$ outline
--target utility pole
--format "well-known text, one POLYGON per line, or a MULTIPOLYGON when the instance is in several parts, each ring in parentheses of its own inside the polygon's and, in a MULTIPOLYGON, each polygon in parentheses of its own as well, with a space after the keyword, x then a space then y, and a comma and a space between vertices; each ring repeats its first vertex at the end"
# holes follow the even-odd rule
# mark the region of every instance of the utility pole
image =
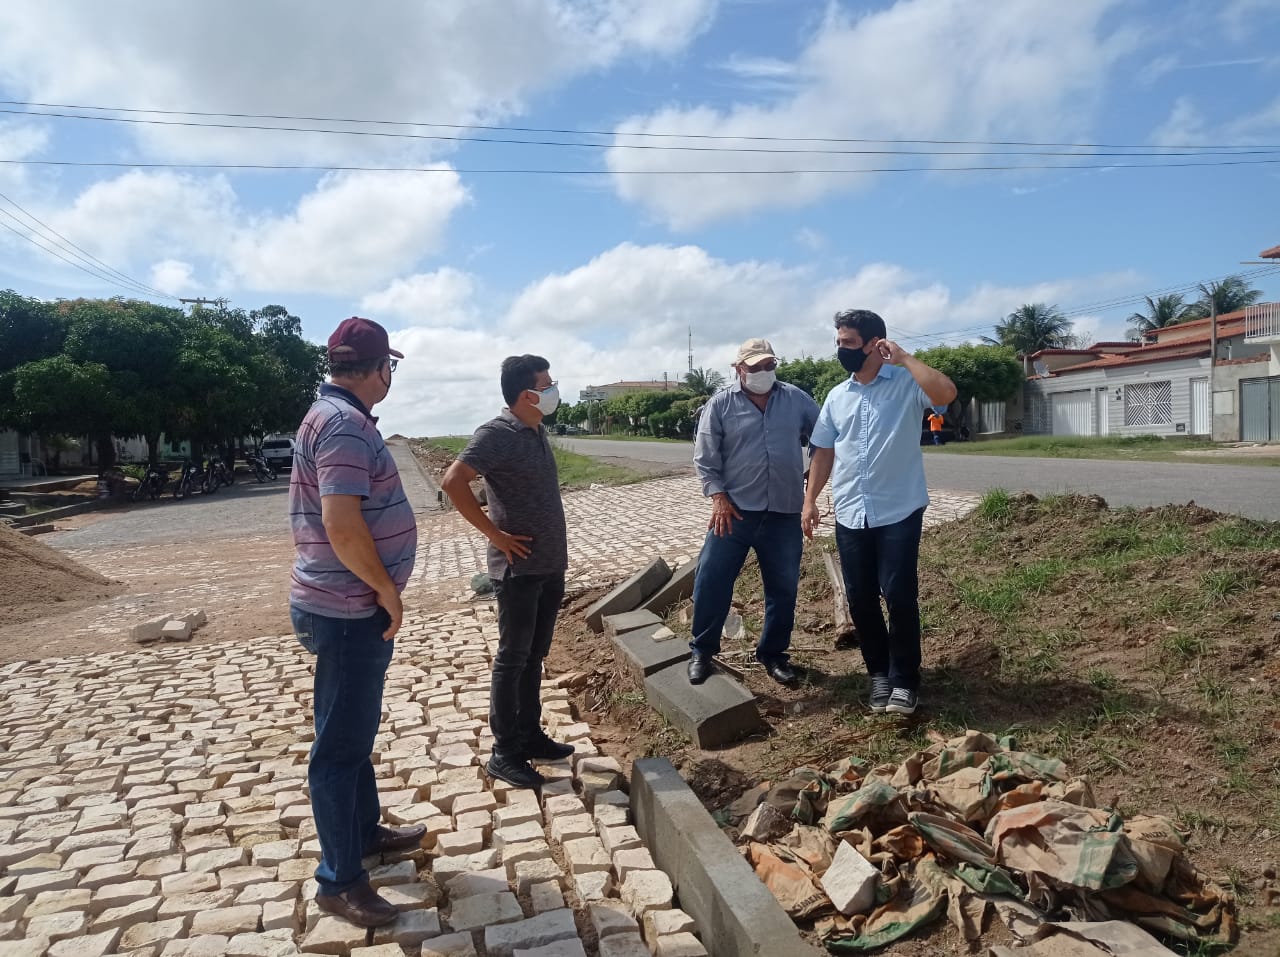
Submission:
POLYGON ((692 374, 693 370, 692 338, 691 326, 688 329, 688 372, 692 374))
POLYGON ((1211 351, 1208 380, 1210 429, 1209 434, 1212 442, 1214 429, 1214 409, 1216 384, 1215 379, 1215 371, 1217 359, 1217 312, 1216 299, 1211 286, 1210 293, 1211 351))

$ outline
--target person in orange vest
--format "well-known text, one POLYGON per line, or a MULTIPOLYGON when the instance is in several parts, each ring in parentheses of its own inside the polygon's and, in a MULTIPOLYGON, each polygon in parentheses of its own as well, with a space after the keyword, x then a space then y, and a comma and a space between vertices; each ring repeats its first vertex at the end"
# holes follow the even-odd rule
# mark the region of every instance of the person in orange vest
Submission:
POLYGON ((936 409, 931 411, 928 418, 929 426, 931 432, 933 444, 939 446, 944 444, 942 433, 944 425, 944 418, 936 409))

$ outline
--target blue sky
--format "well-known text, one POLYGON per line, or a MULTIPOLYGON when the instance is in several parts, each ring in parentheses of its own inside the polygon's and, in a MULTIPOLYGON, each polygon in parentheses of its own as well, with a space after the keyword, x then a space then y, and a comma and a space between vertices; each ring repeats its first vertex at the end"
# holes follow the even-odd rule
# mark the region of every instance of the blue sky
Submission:
MULTIPOLYGON (((1280 237, 1280 5, 1271 0, 1002 0, 813 3, 798 0, 509 0, 349 5, 327 0, 185 5, 179 18, 159 0, 114 4, 10 0, 0 7, 0 100, 0 161, 0 193, 53 230, 48 233, 0 198, 0 286, 42 298, 137 294, 57 260, 28 240, 73 244, 162 297, 224 297, 245 309, 281 302, 303 318, 305 334, 320 342, 345 315, 364 314, 384 322, 407 357, 382 412, 385 431, 432 435, 468 431, 500 407, 496 368, 505 354, 546 354, 567 398, 589 383, 683 374, 691 326, 695 365, 727 371, 736 342, 762 334, 786 357, 830 352, 832 312, 853 306, 876 309, 908 348, 970 340, 1025 301, 1055 302, 1093 339, 1122 338, 1134 302, 1106 303, 1237 272, 1280 237), (569 142, 567 147, 96 121, 47 113, 569 142), (262 120, 40 107, 28 103, 580 131, 553 133, 262 120), (242 170, 217 164, 432 168, 434 172, 242 170), (1035 144, 1116 144, 1139 156, 1089 156, 1090 148, 984 146, 1009 140, 1035 144), (1105 168, 946 172, 944 166, 1110 165, 1105 168), (743 148, 889 151, 880 153, 744 152, 743 148), (1124 164, 1223 163, 1192 168, 1120 168, 1124 164), (913 172, 802 172, 915 166, 913 172), (628 149, 633 145, 718 147, 713 150, 628 149), (479 170, 564 169, 553 176, 479 170), (1209 146, 1262 152, 1210 156, 1209 146), (56 167, 47 161, 124 164, 56 167)), ((1254 279, 1270 299, 1280 298, 1280 270, 1254 279)))

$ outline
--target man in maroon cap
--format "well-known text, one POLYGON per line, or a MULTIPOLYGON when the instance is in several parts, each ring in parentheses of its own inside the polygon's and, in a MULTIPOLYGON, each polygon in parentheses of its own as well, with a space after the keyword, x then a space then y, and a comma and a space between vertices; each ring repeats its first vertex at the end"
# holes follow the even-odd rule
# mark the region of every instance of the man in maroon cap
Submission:
POLYGON ((395 921, 397 910, 373 890, 361 861, 365 856, 414 848, 421 844, 425 826, 395 829, 383 826, 371 754, 381 717, 383 682, 402 617, 401 593, 413 569, 417 537, 416 522, 393 459, 384 443, 370 409, 386 397, 401 353, 390 348, 386 329, 370 320, 354 316, 343 321, 328 339, 329 380, 297 430, 289 496, 290 517, 297 554, 290 595, 292 625, 301 644, 316 657, 314 683, 314 739, 308 768, 310 795, 322 855, 316 874, 319 908, 368 928, 395 921))

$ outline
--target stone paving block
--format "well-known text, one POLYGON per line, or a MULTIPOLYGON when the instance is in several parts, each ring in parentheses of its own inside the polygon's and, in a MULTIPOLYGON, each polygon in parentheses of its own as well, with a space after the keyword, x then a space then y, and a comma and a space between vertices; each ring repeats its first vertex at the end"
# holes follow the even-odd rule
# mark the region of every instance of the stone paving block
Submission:
POLYGON ((156 921, 163 898, 155 896, 149 896, 126 903, 106 908, 93 919, 92 928, 95 933, 115 928, 127 928, 137 924, 156 921))
POLYGON ((485 929, 484 944, 489 957, 512 957, 517 947, 528 949, 561 940, 576 939, 577 934, 573 911, 567 908, 553 911, 513 923, 497 925, 485 929))
POLYGON ((482 929, 491 924, 506 923, 523 919, 524 914, 519 902, 514 894, 506 891, 498 893, 473 895, 461 898, 453 902, 447 921, 450 928, 455 931, 468 931, 482 929))
POLYGON ((662 624, 662 619, 651 611, 641 609, 603 616, 602 621, 605 637, 614 639, 623 634, 651 626, 662 624))
POLYGON ((416 883, 418 879, 417 867, 412 860, 404 860, 375 867, 369 870, 368 875, 370 884, 375 888, 398 884, 416 883))
POLYGON ((847 916, 867 911, 875 902, 880 873, 853 845, 842 841, 821 880, 822 888, 838 911, 847 916))
POLYGON ((118 928, 59 941, 49 948, 47 957, 103 957, 116 952, 114 948, 121 934, 118 928))
POLYGON ((619 850, 612 856, 612 866, 620 881, 625 880, 627 874, 634 870, 649 870, 657 868, 648 849, 643 847, 637 847, 619 850))
POLYGON ((506 869, 501 867, 477 872, 460 874, 448 881, 447 890, 450 900, 456 901, 461 898, 477 895, 500 893, 509 890, 508 874, 506 869))
POLYGON ((282 930, 287 931, 292 935, 298 928, 297 908, 295 898, 283 901, 268 901, 263 904, 262 926, 264 931, 282 930))
MULTIPOLYGON (((244 933, 233 936, 228 943, 226 957, 290 957, 300 953, 289 931, 283 930, 273 930, 260 933, 244 933)), ((403 957, 399 953, 395 957, 403 957)))
POLYGON ((502 853, 495 848, 468 855, 439 857, 432 862, 431 869, 437 883, 444 885, 457 874, 473 871, 489 870, 502 861, 502 853))
POLYGON ((484 833, 477 829, 458 830, 437 835, 436 840, 436 847, 441 855, 456 855, 476 853, 484 848, 484 833))
POLYGON ((224 907, 213 911, 194 914, 189 933, 193 936, 208 934, 215 934, 231 937, 237 934, 255 932, 258 928, 262 912, 261 905, 241 905, 224 907))
POLYGON ((645 679, 646 697, 650 705, 681 731, 687 734, 697 747, 705 749, 731 743, 759 730, 762 724, 753 696, 746 688, 722 671, 713 673, 703 685, 694 686, 689 683, 685 667, 678 665, 654 673, 645 679))
POLYGON ((182 916, 159 921, 135 924, 124 929, 117 945, 118 950, 123 953, 153 945, 161 945, 170 940, 184 935, 188 920, 182 916))
POLYGON ((613 863, 600 840, 594 835, 565 841, 562 846, 566 863, 570 873, 575 876, 594 871, 609 871, 613 863))
POLYGON ((46 957, 52 943, 48 937, 33 935, 29 933, 22 940, 10 941, 5 941, 3 954, 7 957, 46 957))
POLYGON ((650 957, 650 951, 638 933, 628 932, 616 934, 600 940, 598 952, 600 957, 650 957))
POLYGON ((172 940, 166 944, 161 952, 161 957, 223 957, 229 944, 229 938, 219 935, 203 935, 186 939, 172 940))
POLYGON ((588 904, 586 908, 589 921, 599 940, 617 934, 632 932, 639 934, 639 925, 623 904, 617 900, 604 900, 588 904))
POLYGON ((643 934, 646 940, 655 941, 660 937, 688 932, 692 933, 696 932, 696 925, 692 918, 684 911, 678 908, 672 908, 667 910, 653 910, 646 912, 643 918, 643 934))
POLYGON ((516 824, 508 825, 494 831, 492 837, 492 843, 495 848, 506 848, 511 845, 517 845, 525 842, 544 839, 544 832, 541 822, 535 819, 516 824))
POLYGON ((24 894, 5 897, 0 897, 0 920, 16 920, 22 917, 32 898, 24 894))
POLYGON ((351 953, 351 957, 404 957, 404 951, 398 944, 388 943, 386 944, 377 944, 372 946, 356 948, 351 953))
POLYGON ((597 804, 592 813, 598 828, 624 826, 630 823, 630 816, 627 809, 613 805, 603 805, 597 804))
POLYGON ((471 933, 454 933, 429 939, 422 944, 421 957, 478 957, 471 933))
POLYGON ((191 893, 165 898, 161 903, 156 917, 161 920, 176 916, 189 916, 204 911, 228 906, 234 897, 234 891, 221 890, 191 893))
POLYGON ((580 838, 594 836, 596 832, 595 822, 588 814, 583 814, 559 816, 553 819, 550 826, 551 838, 560 844, 580 838))
POLYGON ((28 919, 39 916, 73 910, 88 910, 92 892, 86 889, 69 888, 60 890, 47 891, 39 893, 26 908, 24 916, 28 919))
POLYGON ((228 889, 238 890, 253 884, 260 884, 273 881, 276 875, 276 870, 248 865, 242 865, 220 869, 217 873, 219 886, 228 889))
POLYGON ((655 640, 654 635, 664 627, 660 624, 656 624, 620 635, 612 641, 619 653, 618 662, 638 685, 649 676, 677 665, 681 665, 692 655, 686 642, 675 640, 655 640))
POLYGON ((586 952, 582 943, 577 937, 531 948, 518 948, 513 951, 513 957, 586 957, 586 952))
POLYGON ((565 877, 558 864, 550 857, 518 862, 511 868, 512 882, 518 894, 525 895, 532 884, 552 880, 562 885, 565 877))
POLYGON ((516 844, 506 845, 502 848, 502 860, 507 870, 508 875, 512 874, 512 869, 516 864, 526 861, 549 858, 551 853, 549 844, 543 838, 516 844))
POLYGON ((607 852, 612 856, 619 851, 644 846, 638 832, 634 826, 624 825, 601 829, 598 833, 607 852))
POLYGON ((663 871, 655 870, 629 872, 620 889, 621 898, 635 916, 640 919, 648 910, 662 910, 671 908, 674 895, 674 891, 670 879, 663 871))
POLYGON ((441 893, 433 882, 416 882, 414 883, 390 885, 379 889, 380 896, 399 911, 436 907, 441 893))
POLYGON ((607 871, 592 871, 576 875, 572 878, 575 893, 581 902, 601 901, 608 898, 613 888, 613 878, 611 873, 607 871))
POLYGON ((659 936, 653 949, 653 957, 707 957, 708 953, 706 949, 696 936, 688 932, 659 936))
POLYGON ((298 882, 267 881, 248 885, 241 888, 235 899, 235 906, 255 904, 260 906, 268 902, 276 901, 293 900, 297 898, 299 891, 299 886, 298 882))
POLYGON ((634 610, 649 598, 670 579, 671 571, 663 559, 657 558, 622 582, 587 609, 585 617, 588 626, 597 633, 603 631, 603 616, 634 610))
POLYGON ((493 829, 495 834, 502 829, 534 821, 540 822, 542 817, 540 808, 536 804, 530 805, 526 804, 513 806, 500 806, 492 812, 493 829))
POLYGON ((85 912, 71 911, 34 917, 27 921, 26 934, 32 937, 45 937, 54 942, 68 938, 82 936, 88 930, 89 918, 85 912))
POLYGON ((374 930, 373 939, 375 944, 394 944, 404 947, 415 947, 427 940, 440 935, 442 928, 438 912, 435 908, 402 911, 393 923, 374 930))
POLYGON ((556 881, 545 881, 530 885, 529 890, 530 906, 534 915, 566 907, 563 891, 556 881))
POLYGON ((663 616, 673 607, 679 603, 692 597, 698 563, 697 560, 684 562, 676 567, 668 579, 641 607, 659 616, 663 616))
POLYGON ((219 886, 218 876, 215 872, 203 871, 199 872, 181 872, 174 874, 166 875, 160 879, 159 884, 162 894, 166 897, 217 890, 219 886))
POLYGON ((363 946, 366 942, 366 929, 354 925, 338 917, 325 915, 321 917, 309 931, 301 943, 301 949, 307 952, 337 955, 347 955, 354 948, 363 946))

